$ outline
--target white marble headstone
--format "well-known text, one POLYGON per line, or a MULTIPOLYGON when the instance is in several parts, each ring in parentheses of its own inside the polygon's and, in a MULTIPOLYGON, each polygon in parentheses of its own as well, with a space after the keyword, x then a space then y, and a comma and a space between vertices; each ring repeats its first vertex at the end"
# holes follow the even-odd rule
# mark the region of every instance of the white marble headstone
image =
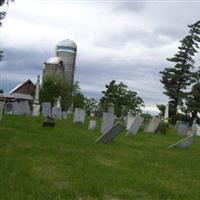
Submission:
POLYGON ((153 117, 150 121, 145 130, 145 132, 152 133, 154 133, 158 127, 162 120, 158 117, 153 117))
POLYGON ((198 125, 196 125, 196 135, 199 136, 200 136, 200 126, 198 125))
POLYGON ((32 116, 39 116, 40 114, 40 105, 38 104, 33 104, 33 107, 32 116))
POLYGON ((94 120, 90 120, 88 128, 88 130, 95 130, 96 128, 96 121, 94 120))
POLYGON ((74 113, 74 117, 73 122, 76 123, 82 123, 83 124, 85 120, 85 110, 84 109, 76 108, 74 113))
POLYGON ((43 102, 42 105, 42 113, 43 117, 47 117, 47 116, 51 117, 51 103, 49 102, 43 102))
POLYGON ((115 117, 114 114, 105 112, 103 112, 102 122, 101 127, 101 133, 103 134, 109 129, 113 126, 115 117))
POLYGON ((128 131, 135 117, 131 112, 128 112, 127 117, 127 124, 126 128, 128 131))
POLYGON ((141 116, 139 116, 139 115, 135 117, 135 120, 134 118, 128 130, 128 134, 137 134, 138 131, 142 124, 144 120, 141 116))

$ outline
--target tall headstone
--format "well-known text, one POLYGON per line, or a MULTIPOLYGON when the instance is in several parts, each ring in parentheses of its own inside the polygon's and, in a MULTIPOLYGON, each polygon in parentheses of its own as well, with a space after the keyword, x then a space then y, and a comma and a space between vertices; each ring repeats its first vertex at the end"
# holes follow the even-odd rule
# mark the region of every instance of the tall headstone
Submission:
POLYGON ((0 122, 2 119, 3 113, 4 103, 2 102, 0 102, 0 122))
POLYGON ((135 118, 135 117, 130 110, 127 115, 127 126, 126 127, 128 131, 130 127, 132 125, 133 121, 135 118))
POLYGON ((128 130, 128 134, 137 134, 138 131, 142 124, 144 120, 141 116, 137 115, 139 116, 136 116, 136 118, 132 120, 132 122, 128 130))
POLYGON ((114 114, 105 112, 103 114, 101 128, 101 133, 103 134, 109 129, 113 126, 115 117, 114 114))
POLYGON ((76 123, 82 123, 83 124, 85 120, 85 110, 84 109, 76 108, 74 113, 74 117, 73 122, 76 123))
POLYGON ((88 128, 88 130, 92 130, 92 131, 96 129, 96 121, 94 120, 90 120, 88 128))
POLYGON ((104 143, 109 142, 111 141, 121 133, 125 128, 123 125, 118 122, 116 124, 105 132, 105 134, 101 135, 96 141, 96 143, 100 143, 100 142, 104 143))
POLYGON ((151 133, 155 133, 155 132, 162 120, 158 117, 153 117, 150 121, 146 128, 145 127, 145 132, 151 133))
POLYGON ((40 86, 40 77, 38 74, 36 87, 35 91, 35 94, 33 106, 32 116, 39 116, 40 112, 39 96, 40 86))
POLYGON ((57 100, 56 106, 60 108, 61 106, 61 96, 59 96, 57 100))
POLYGON ((52 109, 52 118, 57 119, 61 119, 62 117, 62 111, 61 107, 54 106, 52 109))
POLYGON ((43 102, 42 105, 42 113, 43 117, 51 117, 51 103, 49 102, 43 102))
POLYGON ((167 103, 165 109, 164 118, 164 122, 168 123, 169 117, 169 103, 167 103))

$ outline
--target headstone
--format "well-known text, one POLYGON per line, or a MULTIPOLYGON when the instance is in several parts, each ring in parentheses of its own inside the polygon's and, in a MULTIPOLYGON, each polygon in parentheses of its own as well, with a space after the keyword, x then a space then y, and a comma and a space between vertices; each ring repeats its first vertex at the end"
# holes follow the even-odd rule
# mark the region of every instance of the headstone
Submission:
POLYGON ((131 125, 128 130, 128 134, 137 134, 138 131, 142 124, 144 120, 141 116, 137 115, 139 116, 136 116, 135 120, 134 118, 131 125))
POLYGON ((12 111, 13 115, 30 115, 31 113, 30 107, 28 101, 23 101, 19 102, 16 101, 12 102, 12 111))
POLYGON ((185 148, 193 144, 194 142, 194 136, 189 136, 181 140, 176 143, 169 146, 168 149, 173 148, 171 147, 185 148))
POLYGON ((116 124, 105 132, 105 134, 104 134, 97 139, 96 142, 97 143, 102 142, 104 143, 109 142, 111 141, 121 133, 125 128, 123 125, 118 122, 116 124))
POLYGON ((54 127, 55 126, 55 122, 54 119, 48 116, 47 116, 43 122, 43 127, 54 127))
POLYGON ((54 106, 52 109, 52 118, 57 119, 61 119, 62 117, 62 109, 60 107, 54 106))
POLYGON ((196 136, 200 136, 200 126, 198 125, 196 125, 196 136))
POLYGON ((42 113, 43 117, 45 117, 49 116, 50 118, 51 114, 51 103, 49 102, 43 102, 42 105, 42 113))
POLYGON ((22 109, 23 107, 22 111, 22 115, 31 115, 31 110, 30 109, 29 102, 27 101, 22 101, 21 103, 20 101, 21 107, 22 109))
POLYGON ((61 106, 61 96, 59 96, 57 100, 56 106, 60 108, 61 106))
POLYGON ((179 122, 177 127, 176 128, 177 133, 178 135, 187 136, 188 132, 188 125, 183 122, 179 122))
POLYGON ((0 122, 2 119, 3 113, 4 103, 2 102, 0 102, 0 122))
POLYGON ((62 112, 62 117, 63 119, 67 119, 67 112, 65 111, 62 112))
POLYGON ((38 104, 33 104, 33 107, 32 116, 39 116, 40 114, 40 105, 38 104))
POLYGON ((169 103, 167 103, 165 108, 164 119, 165 122, 168 123, 169 115, 169 103))
POLYGON ((101 133, 103 134, 109 129, 112 127, 114 122, 115 116, 111 113, 104 112, 103 115, 101 127, 101 133))
POLYGON ((73 122, 76 123, 82 123, 83 124, 85 120, 85 110, 84 109, 76 108, 74 113, 74 117, 73 122))
POLYGON ((161 122, 161 119, 157 117, 153 117, 150 121, 146 128, 144 132, 153 133, 155 132, 161 122))
POLYGON ((126 127, 128 131, 130 127, 132 125, 133 121, 135 118, 135 116, 131 113, 133 112, 128 112, 127 117, 127 126, 126 127))
POLYGON ((90 120, 88 130, 95 130, 96 128, 96 121, 94 120, 90 120))

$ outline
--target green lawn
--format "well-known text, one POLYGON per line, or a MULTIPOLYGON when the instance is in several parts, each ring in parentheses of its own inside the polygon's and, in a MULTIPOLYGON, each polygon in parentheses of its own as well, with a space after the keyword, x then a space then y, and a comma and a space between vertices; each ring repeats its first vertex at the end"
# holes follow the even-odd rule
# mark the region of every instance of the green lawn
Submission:
POLYGON ((3 120, 0 125, 0 200, 27 200, 31 199, 52 200, 62 199, 73 200, 90 200, 94 199, 111 200, 128 199, 132 200, 137 199, 151 200, 162 199, 184 199, 189 200, 200 199, 200 141, 197 137, 195 144, 186 149, 167 149, 167 146, 177 141, 181 137, 176 136, 173 130, 165 135, 156 135, 140 133, 136 136, 130 137, 123 134, 116 138, 113 142, 105 144, 96 144, 95 141, 100 134, 98 131, 94 132, 87 131, 88 121, 83 125, 73 125, 71 119, 58 121, 55 128, 42 128, 42 118, 24 117, 4 116, 3 120))

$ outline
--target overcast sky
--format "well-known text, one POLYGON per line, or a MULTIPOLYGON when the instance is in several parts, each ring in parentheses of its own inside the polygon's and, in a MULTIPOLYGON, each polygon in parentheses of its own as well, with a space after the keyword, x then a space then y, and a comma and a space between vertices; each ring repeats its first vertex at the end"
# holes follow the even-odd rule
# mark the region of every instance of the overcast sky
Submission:
POLYGON ((2 64, 1 84, 6 93, 10 91, 13 87, 29 78, 35 82, 38 73, 42 75, 42 65, 48 58, 55 55, 55 46, 60 40, 67 39, 71 39, 78 45, 75 79, 79 81, 83 92, 87 96, 92 96, 99 97, 106 84, 112 80, 122 81, 135 91, 143 98, 147 111, 155 111, 156 103, 167 103, 167 97, 162 94, 163 90, 162 85, 159 81, 160 77, 158 72, 171 65, 166 59, 176 53, 179 42, 188 32, 187 25, 195 23, 200 17, 200 1, 130 1, 78 1, 56 0, 15 0, 15 3, 11 3, 9 7, 3 7, 7 12, 7 16, 3 23, 1 30, 2 46, 4 50, 4 60, 2 64))

